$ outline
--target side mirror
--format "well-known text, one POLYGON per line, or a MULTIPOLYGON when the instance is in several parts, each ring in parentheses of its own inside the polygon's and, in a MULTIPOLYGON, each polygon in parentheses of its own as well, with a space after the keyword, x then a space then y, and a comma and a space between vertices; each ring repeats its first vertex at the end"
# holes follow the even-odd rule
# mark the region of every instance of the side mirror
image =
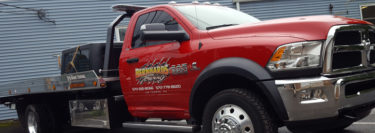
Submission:
POLYGON ((176 40, 182 42, 180 41, 185 41, 190 39, 187 33, 184 32, 186 31, 168 31, 165 29, 165 25, 161 23, 154 23, 150 24, 145 24, 141 26, 141 39, 145 41, 169 41, 176 40))

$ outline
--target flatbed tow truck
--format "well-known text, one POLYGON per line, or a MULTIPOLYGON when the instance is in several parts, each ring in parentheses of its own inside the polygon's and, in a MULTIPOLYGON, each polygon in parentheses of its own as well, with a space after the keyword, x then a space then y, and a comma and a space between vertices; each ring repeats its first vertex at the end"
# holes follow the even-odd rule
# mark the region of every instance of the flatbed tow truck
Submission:
POLYGON ((106 42, 85 44, 61 52, 61 76, 30 79, 26 81, 0 86, 0 103, 17 110, 18 116, 22 126, 30 133, 54 133, 61 132, 72 126, 111 129, 122 127, 145 128, 178 131, 214 133, 226 132, 235 133, 276 133, 279 126, 287 126, 292 132, 325 131, 338 131, 367 116, 375 105, 375 26, 369 22, 337 16, 310 16, 261 21, 247 14, 217 4, 193 2, 192 4, 178 4, 172 1, 170 4, 147 7, 128 5, 114 5, 113 10, 124 12, 109 25, 106 42), (130 18, 124 42, 114 42, 114 30, 125 18, 130 18), (158 118, 158 122, 149 122, 150 118, 158 118))

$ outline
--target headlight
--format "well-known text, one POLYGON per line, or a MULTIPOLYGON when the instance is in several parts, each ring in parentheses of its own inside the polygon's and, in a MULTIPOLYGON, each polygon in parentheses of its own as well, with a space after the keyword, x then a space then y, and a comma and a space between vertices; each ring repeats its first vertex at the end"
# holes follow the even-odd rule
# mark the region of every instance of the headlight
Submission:
POLYGON ((309 41, 307 42, 300 42, 283 45, 279 47, 278 48, 274 53, 267 65, 268 68, 272 71, 291 69, 305 68, 310 67, 316 67, 320 65, 321 49, 323 42, 321 41, 309 41))

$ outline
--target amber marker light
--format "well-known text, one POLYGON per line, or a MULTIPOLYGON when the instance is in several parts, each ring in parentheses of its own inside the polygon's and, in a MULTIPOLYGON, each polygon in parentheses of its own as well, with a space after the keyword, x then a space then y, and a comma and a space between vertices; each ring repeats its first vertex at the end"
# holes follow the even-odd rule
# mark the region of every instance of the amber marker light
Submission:
POLYGON ((54 84, 52 87, 53 90, 56 90, 56 86, 54 84))
POLYGON ((83 83, 72 83, 71 85, 70 83, 70 88, 80 88, 85 87, 85 84, 83 83))
POLYGON ((103 88, 107 86, 106 85, 105 83, 101 83, 100 86, 101 87, 103 88))
POLYGON ((93 81, 93 86, 97 86, 97 82, 95 81, 93 81))
POLYGON ((278 49, 273 56, 272 55, 271 61, 280 61, 284 52, 286 48, 287 47, 282 47, 278 49))

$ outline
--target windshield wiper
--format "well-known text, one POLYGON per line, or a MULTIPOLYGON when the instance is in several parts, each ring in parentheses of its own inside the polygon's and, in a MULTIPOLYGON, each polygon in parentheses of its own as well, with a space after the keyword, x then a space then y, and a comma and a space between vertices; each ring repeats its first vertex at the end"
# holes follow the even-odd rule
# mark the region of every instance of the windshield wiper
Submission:
POLYGON ((218 25, 214 26, 206 27, 206 30, 209 30, 217 28, 230 26, 237 25, 239 24, 221 24, 223 25, 218 25))

